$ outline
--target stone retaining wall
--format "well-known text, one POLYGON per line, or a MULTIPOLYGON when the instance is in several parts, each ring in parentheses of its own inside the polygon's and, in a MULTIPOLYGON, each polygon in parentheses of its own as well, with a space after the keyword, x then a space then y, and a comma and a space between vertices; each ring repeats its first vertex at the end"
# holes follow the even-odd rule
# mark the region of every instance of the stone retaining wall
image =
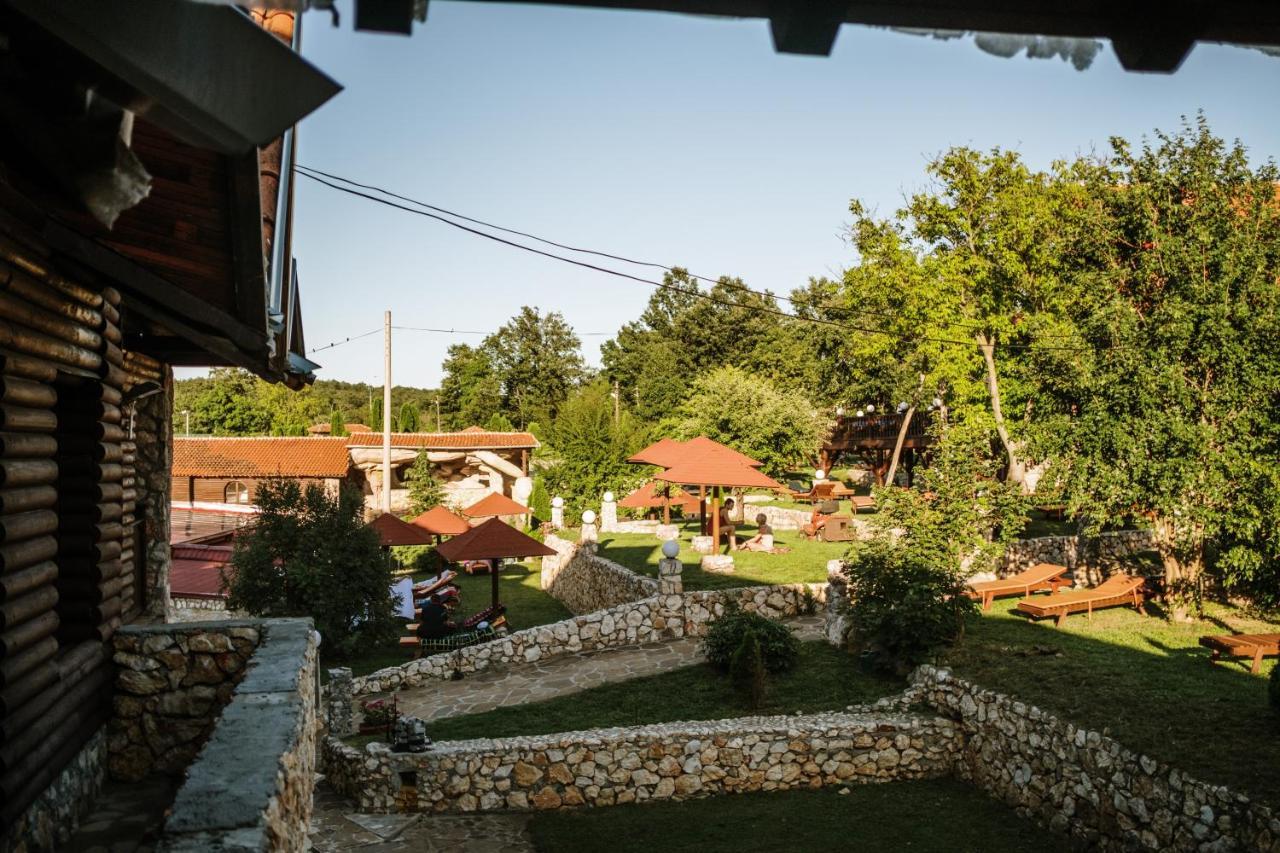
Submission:
POLYGON ((317 703, 318 699, 317 636, 309 619, 280 619, 259 621, 262 638, 245 675, 195 762, 188 768, 157 847, 159 853, 194 853, 212 850, 251 850, 300 851, 307 849, 318 745, 317 703))
POLYGON ((997 574, 1002 577, 1016 573, 1041 562, 1063 565, 1072 571, 1077 585, 1096 585, 1128 557, 1146 551, 1154 550, 1155 546, 1151 531, 1143 530, 1126 530, 1101 533, 1096 536, 1068 536, 1040 537, 1015 541, 1008 546, 997 574))
POLYGON ((926 666, 915 671, 908 694, 959 720, 965 748, 958 754, 957 774, 1055 832, 1068 834, 1090 848, 1106 851, 1163 850, 1205 853, 1236 850, 1280 853, 1280 815, 1224 787, 1206 784, 1156 759, 1133 752, 1100 732, 1079 728, 1033 706, 955 678, 948 671, 926 666))
POLYGON ((168 622, 189 622, 248 618, 247 614, 227 610, 225 600, 214 598, 189 598, 173 597, 170 602, 168 622))
POLYGON ((154 772, 177 773, 187 768, 210 735, 219 713, 229 700, 262 636, 259 627, 245 623, 204 623, 122 627, 112 639, 117 670, 112 718, 109 724, 109 771, 114 778, 134 782, 154 772))
POLYGON ((929 778, 949 774, 961 747, 955 724, 945 719, 866 709, 862 712, 750 718, 607 729, 540 736, 436 743, 427 753, 392 753, 385 744, 371 744, 361 751, 330 738, 324 741, 326 776, 335 789, 354 799, 360 812, 448 812, 549 810, 582 806, 605 806, 652 800, 681 800, 718 794, 929 778))
POLYGON ((563 603, 574 614, 588 613, 656 595, 659 586, 657 580, 643 576, 598 555, 595 550, 595 543, 572 542, 549 534, 544 543, 558 552, 556 557, 542 557, 541 576, 541 588, 563 603))
POLYGON ((352 680, 354 694, 361 695, 421 686, 434 679, 450 678, 455 670, 466 673, 487 669, 490 665, 528 662, 568 654, 668 640, 686 636, 703 636, 710 621, 723 612, 725 601, 735 600, 745 609, 759 612, 773 619, 810 613, 824 604, 826 584, 792 584, 652 596, 558 622, 519 631, 493 641, 411 661, 352 680))

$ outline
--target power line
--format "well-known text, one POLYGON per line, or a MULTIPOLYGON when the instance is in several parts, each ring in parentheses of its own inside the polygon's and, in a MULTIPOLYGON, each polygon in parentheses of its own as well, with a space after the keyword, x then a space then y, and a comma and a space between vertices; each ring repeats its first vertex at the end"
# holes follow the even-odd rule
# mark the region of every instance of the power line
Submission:
POLYGON ((310 353, 313 354, 346 344, 360 339, 368 337, 383 330, 380 329, 374 329, 374 330, 364 333, 348 337, 340 341, 330 343, 324 346, 310 350, 310 353))
MULTIPOLYGON (((489 335, 494 333, 491 331, 465 330, 451 328, 449 329, 423 327, 407 326, 393 326, 393 330, 412 331, 451 334, 489 335)), ((576 332, 575 330, 574 334, 581 337, 592 336, 610 336, 614 333, 608 332, 576 332)))
MULTIPOLYGON (((790 314, 781 310, 762 305, 753 306, 721 299, 712 294, 667 283, 644 278, 628 273, 560 255, 500 237, 454 221, 443 215, 410 207, 318 177, 318 170, 299 171, 303 176, 332 189, 402 211, 432 219, 476 236, 547 258, 616 277, 691 296, 724 306, 777 316, 785 319, 903 340, 920 340, 969 348, 974 347, 974 341, 924 336, 908 336, 877 329, 821 318, 790 314)), ((1117 348, 1115 347, 1087 347, 1041 346, 1029 344, 1001 344, 1003 349, 1082 352, 1117 348)), ((771 298, 775 298, 766 292, 750 291, 771 298)))
MULTIPOLYGON (((563 250, 605 258, 639 266, 672 272, 676 267, 654 261, 639 260, 612 253, 569 245, 523 231, 488 222, 397 193, 379 186, 364 183, 300 164, 295 164, 295 169, 314 179, 316 174, 362 189, 368 190, 467 222, 528 239, 563 250)), ((857 313, 896 319, 897 315, 891 312, 851 308, 790 297, 756 289, 721 278, 714 278, 683 270, 691 279, 768 299, 780 300, 798 307, 839 312, 847 315, 857 313)), ((942 325, 980 331, 978 325, 956 321, 940 321, 942 325)))

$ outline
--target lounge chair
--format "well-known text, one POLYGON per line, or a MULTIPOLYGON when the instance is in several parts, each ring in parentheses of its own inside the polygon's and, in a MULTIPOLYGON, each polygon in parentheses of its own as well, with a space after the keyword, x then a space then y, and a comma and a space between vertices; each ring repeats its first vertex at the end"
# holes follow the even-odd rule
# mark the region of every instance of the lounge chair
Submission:
POLYGON ((814 484, 809 492, 796 494, 794 496, 794 500, 813 503, 829 501, 836 498, 837 485, 841 485, 834 481, 823 481, 814 484))
POLYGON ((1118 573, 1108 578, 1101 584, 1091 589, 1071 590, 1040 597, 1023 599, 1017 606, 1018 610, 1036 619, 1050 617, 1055 618, 1057 626, 1061 626, 1069 614, 1083 612, 1090 616, 1095 609, 1126 605, 1131 606, 1145 615, 1144 604, 1144 579, 1118 573))
POLYGON ((424 598, 442 589, 451 583, 458 576, 456 571, 446 569, 435 576, 413 585, 413 594, 415 598, 424 598))
POLYGON ((1029 596, 1034 592, 1048 589, 1057 594, 1062 586, 1068 586, 1068 581, 1063 577, 1067 571, 1066 567, 1054 564, 1039 563, 1017 574, 1001 579, 970 584, 966 594, 981 601, 983 610, 988 610, 995 598, 1017 595, 1029 596))
POLYGON ((874 496, 851 495, 850 499, 855 513, 864 510, 872 511, 876 507, 874 496))
POLYGON ((1211 663, 1216 663, 1224 657, 1240 657, 1251 658, 1251 672, 1255 674, 1259 672, 1263 657, 1280 655, 1280 632, 1266 634, 1247 634, 1204 636, 1200 638, 1199 644, 1212 650, 1211 663))

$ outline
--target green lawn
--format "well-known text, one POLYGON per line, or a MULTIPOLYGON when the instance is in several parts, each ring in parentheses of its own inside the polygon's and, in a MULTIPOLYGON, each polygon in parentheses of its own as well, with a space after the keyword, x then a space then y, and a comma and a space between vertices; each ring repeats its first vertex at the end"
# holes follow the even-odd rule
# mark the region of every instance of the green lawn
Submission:
POLYGON ((477 714, 442 720, 429 725, 428 733, 435 741, 538 734, 575 730, 687 720, 721 719, 752 714, 772 714, 844 709, 846 705, 867 703, 902 690, 902 682, 860 671, 850 656, 823 643, 803 642, 797 667, 787 673, 770 676, 765 706, 757 710, 748 710, 726 676, 703 664, 607 685, 541 702, 507 707, 477 714))
POLYGON ((964 638, 943 661, 963 677, 1054 712, 1070 722, 1107 732, 1128 747, 1168 762, 1207 782, 1227 785, 1280 806, 1280 724, 1266 703, 1266 678, 1275 660, 1265 662, 1261 675, 1250 675, 1246 664, 1209 665, 1209 652, 1197 645, 1200 635, 1280 630, 1225 607, 1211 608, 1205 621, 1181 624, 1164 621, 1149 604, 1146 618, 1125 607, 1096 612, 1091 621, 1082 615, 1071 616, 1063 629, 1054 628, 1051 620, 1034 623, 1013 614, 1013 598, 997 602, 987 614, 971 620, 964 638))
MULTIPOLYGON (((537 565, 509 563, 503 566, 500 576, 500 598, 507 606, 507 621, 512 632, 569 618, 573 615, 557 600, 540 589, 540 571, 537 565)), ((491 577, 486 574, 467 575, 461 572, 455 583, 461 593, 460 619, 487 606, 491 600, 491 577)), ((377 649, 341 664, 350 667, 357 676, 406 662, 410 657, 395 644, 383 649, 377 649)), ((416 575, 415 582, 424 579, 424 575, 416 575)))
POLYGON ((587 810, 537 813, 529 826, 537 850, 558 853, 651 853, 658 850, 679 853, 772 853, 776 851, 884 851, 1012 853, 1016 851, 1067 851, 1067 842, 1016 816, 1012 810, 962 782, 950 779, 854 785, 843 795, 836 789, 781 791, 719 796, 692 801, 651 803, 587 810))
MULTIPOLYGON (((740 551, 734 552, 735 574, 723 575, 703 572, 700 567, 701 555, 690 549, 690 540, 697 528, 697 521, 682 525, 680 558, 684 565, 683 582, 686 590, 697 590, 786 583, 822 583, 826 581, 826 564, 828 560, 844 557, 851 543, 808 542, 798 531, 779 531, 775 533, 775 545, 790 548, 790 553, 780 554, 740 551)), ((600 555, 640 573, 655 577, 662 543, 651 534, 604 533, 599 536, 600 555)), ((755 534, 754 524, 739 528, 739 541, 755 534)))

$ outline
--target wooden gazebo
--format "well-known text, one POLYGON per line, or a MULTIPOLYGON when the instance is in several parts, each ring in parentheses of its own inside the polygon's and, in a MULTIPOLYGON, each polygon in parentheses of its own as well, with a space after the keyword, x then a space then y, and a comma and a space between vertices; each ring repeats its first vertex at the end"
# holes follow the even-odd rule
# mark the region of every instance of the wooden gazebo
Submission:
POLYGON ((499 576, 502 559, 556 555, 556 551, 495 517, 438 546, 437 551, 442 557, 451 562, 461 562, 471 560, 487 560, 492 562, 492 603, 495 607, 499 602, 499 576))
MULTIPOLYGON (((698 486, 700 499, 705 500, 706 489, 711 488, 711 535, 717 548, 719 539, 719 507, 722 488, 754 488, 779 489, 782 485, 755 468, 722 454, 711 454, 699 459, 692 459, 671 467, 657 475, 656 479, 684 486, 698 486)), ((705 513, 702 520, 702 531, 707 531, 705 513)))
POLYGON ((442 536, 455 536, 466 532, 471 529, 471 525, 464 519, 455 514, 442 505, 437 505, 412 519, 411 524, 435 536, 437 544, 442 536))

